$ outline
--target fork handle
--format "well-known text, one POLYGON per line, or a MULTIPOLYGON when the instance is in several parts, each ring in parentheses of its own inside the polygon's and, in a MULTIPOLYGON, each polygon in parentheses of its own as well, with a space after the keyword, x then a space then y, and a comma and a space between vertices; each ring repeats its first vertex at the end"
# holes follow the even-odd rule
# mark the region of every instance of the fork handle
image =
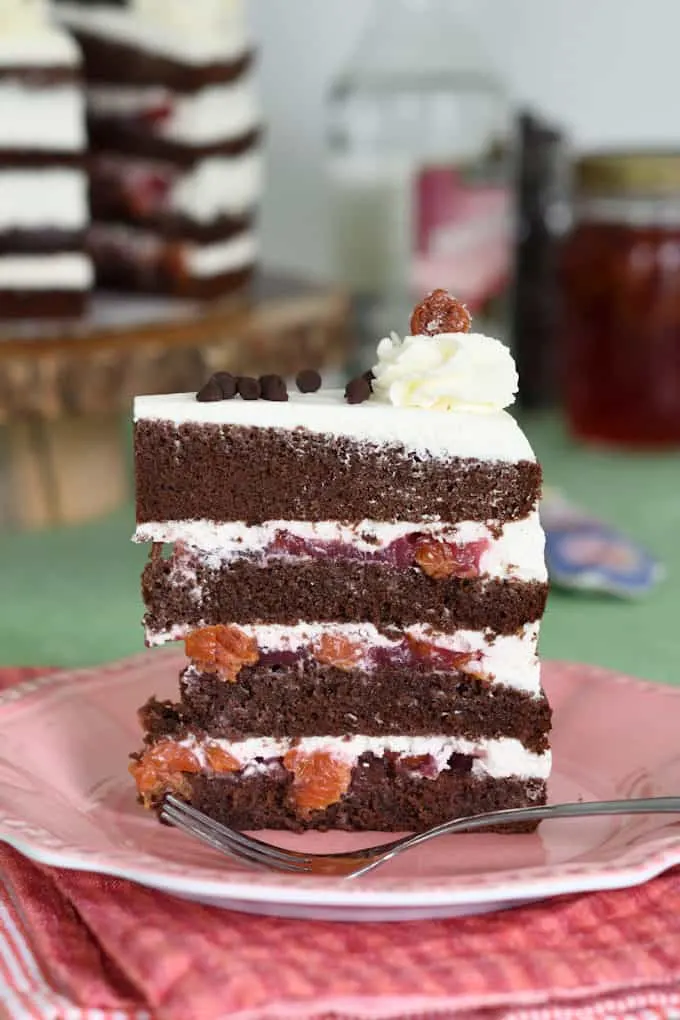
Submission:
POLYGON ((383 849, 388 852, 391 848, 402 850, 418 845, 437 837, 462 831, 468 832, 500 824, 566 818, 613 815, 627 815, 667 813, 680 813, 680 796, 619 800, 569 803, 500 810, 479 815, 456 819, 421 833, 400 840, 383 849))

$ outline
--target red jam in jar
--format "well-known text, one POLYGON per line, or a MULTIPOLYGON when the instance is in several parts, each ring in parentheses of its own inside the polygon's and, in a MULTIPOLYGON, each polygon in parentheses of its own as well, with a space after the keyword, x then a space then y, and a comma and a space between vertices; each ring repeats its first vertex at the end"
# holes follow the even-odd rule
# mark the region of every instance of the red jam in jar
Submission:
POLYGON ((578 164, 574 230, 566 243, 563 262, 565 385, 567 415, 572 432, 580 438, 631 447, 654 448, 680 445, 680 153, 641 153, 589 156, 578 164))

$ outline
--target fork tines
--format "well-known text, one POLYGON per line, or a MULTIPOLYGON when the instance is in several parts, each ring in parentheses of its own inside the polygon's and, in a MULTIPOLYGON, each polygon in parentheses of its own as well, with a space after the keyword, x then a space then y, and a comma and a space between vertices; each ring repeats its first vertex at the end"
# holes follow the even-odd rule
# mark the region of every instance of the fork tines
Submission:
POLYGON ((171 795, 166 795, 162 803, 161 819, 209 845, 213 848, 234 858, 272 870, 296 873, 303 873, 312 871, 312 861, 304 855, 268 844, 230 828, 210 818, 202 812, 171 795))

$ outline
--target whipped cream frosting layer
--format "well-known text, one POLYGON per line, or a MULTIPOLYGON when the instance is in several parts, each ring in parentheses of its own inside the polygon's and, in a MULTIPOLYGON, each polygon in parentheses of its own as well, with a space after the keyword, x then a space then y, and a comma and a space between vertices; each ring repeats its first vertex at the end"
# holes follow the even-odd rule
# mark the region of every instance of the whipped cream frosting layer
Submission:
POLYGON ((7 289, 27 291, 58 290, 72 290, 77 291, 89 289, 93 282, 93 267, 88 257, 78 253, 64 253, 66 254, 0 256, 0 289, 7 289))
POLYGON ((19 79, 2 79, 0 83, 0 145, 5 149, 53 152, 79 152, 85 149, 86 142, 84 99, 81 91, 77 86, 68 84, 45 87, 29 87, 19 79))
POLYGON ((78 67, 81 59, 78 47, 67 33, 51 25, 46 19, 43 23, 39 18, 29 23, 15 21, 13 25, 10 18, 3 15, 5 0, 0 8, 0 67, 17 67, 32 66, 55 67, 78 67))
MULTIPOLYGON (((187 273, 194 278, 210 278, 249 267, 256 262, 259 251, 257 235, 251 230, 226 241, 205 245, 187 243, 179 247, 187 273)), ((97 223, 92 228, 91 235, 94 245, 108 245, 130 251, 143 259, 160 257, 168 242, 158 235, 126 226, 97 223)))
POLYGON ((324 736, 294 739, 258 737, 239 742, 230 742, 223 739, 202 740, 194 735, 178 743, 194 753, 203 768, 209 767, 204 749, 207 744, 221 749, 233 757, 242 768, 264 766, 268 762, 282 757, 293 748, 302 754, 327 753, 338 760, 354 766, 362 754, 370 753, 381 759, 387 752, 407 757, 431 756, 439 772, 446 770, 451 755, 460 754, 473 757, 472 774, 479 778, 489 777, 499 779, 514 777, 548 779, 552 762, 550 751, 539 755, 529 751, 518 740, 511 738, 468 740, 464 738, 443 736, 399 736, 373 737, 358 735, 347 738, 324 736))
MULTIPOLYGON (((496 529, 483 522, 467 521, 452 525, 441 522, 403 521, 388 523, 368 520, 355 524, 344 524, 340 522, 272 521, 259 526, 251 526, 238 522, 220 524, 206 520, 148 523, 137 525, 133 541, 140 542, 182 543, 198 554, 205 565, 214 568, 243 556, 262 556, 282 533, 312 543, 338 543, 367 555, 385 549, 393 543, 409 536, 424 536, 458 545, 485 542, 487 546, 480 556, 480 573, 493 577, 543 581, 547 580, 544 555, 545 541, 538 514, 534 512, 525 519, 504 524, 499 535, 496 529)), ((304 555, 292 556, 277 551, 276 559, 305 559, 304 555)))
POLYGON ((263 155, 257 150, 238 157, 213 157, 203 160, 191 171, 183 175, 172 189, 170 202, 173 209, 201 223, 207 224, 223 215, 237 215, 253 210, 260 200, 264 184, 263 155))
POLYGON ((64 168, 25 169, 0 171, 0 231, 19 229, 23 230, 58 229, 68 231, 79 231, 85 228, 89 220, 87 178, 84 171, 64 168))
MULTIPOLYGON (((341 637, 368 650, 397 648, 403 638, 428 644, 437 649, 472 655, 472 659, 462 670, 473 676, 482 677, 490 683, 538 696, 540 692, 540 668, 537 652, 539 626, 538 622, 525 625, 516 635, 504 636, 483 631, 461 630, 450 633, 441 632, 425 624, 414 625, 403 630, 394 627, 388 636, 369 623, 336 624, 332 623, 302 623, 295 626, 273 625, 240 625, 239 629, 255 640, 261 653, 288 651, 296 652, 317 645, 325 637, 341 637)), ((185 679, 200 681, 202 674, 191 665, 185 673, 185 679)), ((148 643, 152 646, 165 643, 167 636, 159 634, 148 643)), ((356 667, 364 670, 365 664, 359 662, 356 667)))
POLYGON ((133 10, 110 7, 88 7, 75 3, 59 4, 56 13, 65 24, 76 31, 93 35, 115 43, 129 46, 180 63, 196 66, 233 61, 247 52, 251 44, 244 0, 228 0, 222 5, 216 22, 213 7, 202 0, 136 0, 133 10))
POLYGON ((261 121, 261 109, 253 77, 249 75, 233 83, 210 86, 194 94, 184 95, 162 88, 137 88, 121 86, 92 85, 88 87, 87 104, 90 111, 97 116, 125 117, 151 114, 162 109, 163 115, 148 121, 148 129, 154 135, 186 146, 204 146, 238 138, 255 129, 261 121))
POLYGON ((289 393, 289 402, 244 401, 240 399, 210 403, 198 403, 195 393, 137 397, 134 406, 134 420, 158 420, 177 424, 213 424, 291 430, 303 428, 318 434, 340 437, 373 444, 394 444, 414 453, 446 459, 463 458, 494 462, 535 461, 535 456, 527 439, 514 419, 505 411, 484 414, 397 407, 380 399, 377 395, 361 405, 348 405, 341 390, 322 390, 314 394, 289 393))

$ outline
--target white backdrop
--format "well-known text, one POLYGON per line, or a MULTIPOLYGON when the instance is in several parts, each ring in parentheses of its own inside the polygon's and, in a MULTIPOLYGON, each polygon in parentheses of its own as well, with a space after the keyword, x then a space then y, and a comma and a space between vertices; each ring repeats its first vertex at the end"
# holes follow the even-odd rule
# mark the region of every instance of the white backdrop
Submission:
MULTIPOLYGON (((515 99, 527 102, 568 128, 577 146, 586 147, 612 143, 680 145, 680 0, 450 0, 452 8, 475 30, 515 99)), ((372 0, 251 0, 253 21, 262 46, 261 84, 269 125, 269 183, 263 222, 266 261, 322 276, 328 274, 327 237, 323 166, 324 94, 330 80, 349 54, 372 5, 372 0)))

